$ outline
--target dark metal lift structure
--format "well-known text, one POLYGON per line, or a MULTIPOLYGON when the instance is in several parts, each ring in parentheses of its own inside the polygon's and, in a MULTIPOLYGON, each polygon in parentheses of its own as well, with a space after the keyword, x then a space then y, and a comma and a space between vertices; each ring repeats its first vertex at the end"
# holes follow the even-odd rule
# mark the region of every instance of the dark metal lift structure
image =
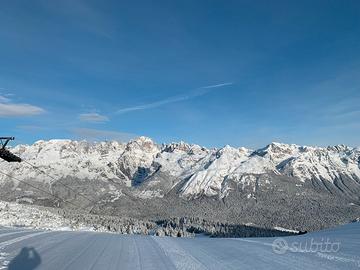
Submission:
POLYGON ((0 137, 0 158, 8 162, 21 162, 22 160, 21 158, 15 155, 8 150, 7 151, 6 147, 9 142, 10 141, 16 139, 13 137, 0 137))

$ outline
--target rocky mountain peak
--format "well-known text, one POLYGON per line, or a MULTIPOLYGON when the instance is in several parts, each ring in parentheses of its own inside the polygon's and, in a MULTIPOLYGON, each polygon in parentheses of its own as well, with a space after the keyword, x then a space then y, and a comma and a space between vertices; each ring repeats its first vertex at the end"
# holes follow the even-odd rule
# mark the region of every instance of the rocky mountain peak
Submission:
POLYGON ((127 152, 128 151, 132 151, 137 149, 142 151, 149 152, 157 151, 158 149, 158 148, 151 138, 150 140, 150 138, 143 136, 142 136, 129 141, 126 145, 127 152))
POLYGON ((186 143, 182 141, 178 142, 179 143, 174 142, 169 144, 165 144, 163 147, 162 151, 166 152, 171 153, 175 151, 179 151, 188 152, 191 150, 192 146, 191 144, 186 143))

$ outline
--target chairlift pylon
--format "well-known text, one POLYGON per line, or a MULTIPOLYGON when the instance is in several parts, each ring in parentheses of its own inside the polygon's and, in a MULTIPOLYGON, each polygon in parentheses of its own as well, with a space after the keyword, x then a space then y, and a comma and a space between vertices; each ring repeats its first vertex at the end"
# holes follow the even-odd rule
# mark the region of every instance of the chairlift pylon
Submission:
POLYGON ((15 155, 9 151, 6 147, 10 140, 15 140, 15 138, 13 137, 0 137, 0 158, 3 159, 8 162, 21 162, 22 160, 21 158, 15 155))

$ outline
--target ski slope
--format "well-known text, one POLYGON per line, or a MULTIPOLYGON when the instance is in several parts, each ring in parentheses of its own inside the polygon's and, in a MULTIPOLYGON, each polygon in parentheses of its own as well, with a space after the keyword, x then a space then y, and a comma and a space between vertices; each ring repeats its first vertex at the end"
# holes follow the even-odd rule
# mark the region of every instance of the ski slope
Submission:
POLYGON ((253 238, 231 239, 216 239, 201 237, 193 239, 127 235, 87 232, 53 231, 30 230, 21 228, 0 228, 0 269, 19 269, 26 270, 55 269, 59 270, 72 269, 77 270, 102 269, 127 269, 131 270, 144 269, 152 270, 187 269, 325 269, 360 269, 360 223, 353 223, 332 229, 300 236, 281 238, 253 238), (333 243, 339 243, 339 250, 330 253, 325 251, 295 252, 294 244, 302 244, 304 248, 306 243, 326 241, 326 239, 333 243), (289 248, 283 247, 279 255, 279 247, 274 241, 286 241, 289 248))

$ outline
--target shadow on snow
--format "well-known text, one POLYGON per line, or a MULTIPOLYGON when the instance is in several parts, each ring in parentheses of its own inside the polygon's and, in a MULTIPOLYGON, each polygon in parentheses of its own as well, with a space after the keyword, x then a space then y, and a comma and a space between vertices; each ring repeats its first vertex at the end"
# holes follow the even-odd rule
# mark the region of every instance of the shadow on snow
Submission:
POLYGON ((16 257, 10 262, 8 266, 8 270, 33 270, 38 266, 41 264, 41 257, 33 247, 24 247, 16 257))

